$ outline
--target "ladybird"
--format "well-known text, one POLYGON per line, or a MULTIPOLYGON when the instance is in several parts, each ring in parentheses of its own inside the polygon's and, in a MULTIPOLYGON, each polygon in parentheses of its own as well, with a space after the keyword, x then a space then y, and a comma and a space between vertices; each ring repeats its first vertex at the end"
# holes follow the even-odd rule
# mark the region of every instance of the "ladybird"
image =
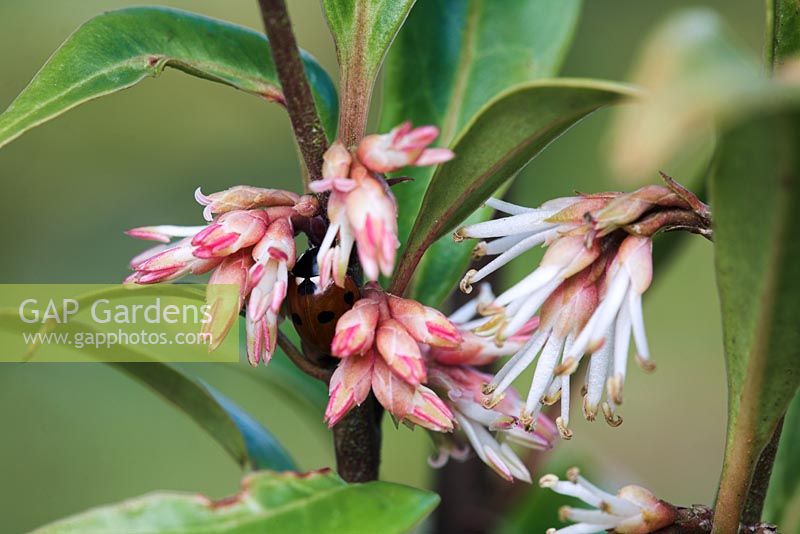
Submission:
POLYGON ((335 332, 335 328, 339 318, 352 307, 354 303, 360 296, 357 281, 350 275, 346 276, 344 289, 331 282, 326 288, 319 288, 319 271, 316 259, 318 248, 312 247, 302 254, 292 270, 287 290, 287 297, 289 316, 296 330, 304 342, 324 354, 328 354, 335 332))

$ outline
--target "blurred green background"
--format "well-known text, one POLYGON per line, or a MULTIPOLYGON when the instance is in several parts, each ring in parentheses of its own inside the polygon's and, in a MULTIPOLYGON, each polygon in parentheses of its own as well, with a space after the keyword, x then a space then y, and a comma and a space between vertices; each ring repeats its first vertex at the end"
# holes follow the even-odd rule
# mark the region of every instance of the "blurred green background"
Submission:
MULTIPOLYGON (((234 90, 168 70, 159 78, 85 106, 33 131, 0 152, 4 221, 0 228, 4 251, 0 271, 0 283, 115 282, 124 278, 128 259, 143 247, 121 233, 127 228, 150 223, 199 224, 199 210, 191 195, 199 184, 207 193, 240 183, 296 189, 299 177, 288 119, 280 108, 234 90)), ((195 491, 219 497, 235 491, 241 473, 222 449, 182 414, 129 379, 100 364, 5 364, 0 371, 0 530, 4 533, 22 532, 53 519, 96 505, 162 488, 195 491)), ((625 422, 619 429, 583 421, 576 405, 573 427, 577 439, 560 444, 559 454, 583 456, 613 484, 642 483, 666 500, 683 504, 712 501, 724 445, 725 383, 711 245, 691 236, 678 258, 656 272, 654 285, 644 300, 647 326, 658 371, 649 376, 632 367, 626 387, 625 422)), ((625 80, 638 46, 657 22, 679 7, 703 4, 717 9, 756 53, 760 53, 763 28, 762 2, 739 0, 688 2, 676 0, 588 0, 563 75, 625 80)), ((140 3, 117 0, 58 0, 50 2, 0 1, 0 108, 7 106, 64 38, 80 24, 98 12, 140 3)), ((575 189, 587 191, 621 188, 609 171, 604 154, 609 114, 606 110, 587 119, 557 141, 522 173, 508 198, 521 203, 535 204, 575 189)), ((187 370, 197 373, 248 409, 283 441, 305 469, 332 465, 330 437, 317 416, 289 403, 231 367, 194 365, 187 370)), ((396 430, 387 422, 382 473, 385 479, 421 486, 431 485, 431 472, 424 461, 431 448, 425 433, 396 430)), ((300 43, 335 74, 334 48, 316 0, 289 1, 300 43)), ((260 20, 254 0, 185 1, 158 2, 259 28, 260 20)), ((519 260, 506 276, 518 278, 529 265, 519 260)))

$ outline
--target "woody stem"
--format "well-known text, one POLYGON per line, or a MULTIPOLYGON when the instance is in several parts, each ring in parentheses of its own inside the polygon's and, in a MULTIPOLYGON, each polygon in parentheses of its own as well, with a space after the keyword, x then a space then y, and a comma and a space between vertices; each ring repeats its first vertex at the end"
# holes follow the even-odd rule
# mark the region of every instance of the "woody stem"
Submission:
POLYGON ((283 93, 286 106, 300 151, 310 180, 321 179, 322 157, 327 147, 325 133, 315 105, 288 14, 285 0, 258 0, 266 33, 270 43, 271 52, 283 93))
POLYGON ((353 483, 377 480, 379 473, 381 445, 381 422, 383 414, 383 409, 371 392, 366 400, 359 405, 354 407, 342 420, 333 427, 333 436, 338 473, 345 481, 353 483))

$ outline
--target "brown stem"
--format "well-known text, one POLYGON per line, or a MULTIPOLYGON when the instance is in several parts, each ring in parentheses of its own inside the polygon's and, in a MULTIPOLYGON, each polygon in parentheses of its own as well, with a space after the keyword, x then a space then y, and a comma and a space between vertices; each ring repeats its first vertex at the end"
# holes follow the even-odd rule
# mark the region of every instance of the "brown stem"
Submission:
POLYGON ((301 350, 296 347, 292 342, 282 331, 278 330, 277 343, 292 362, 297 367, 306 374, 327 384, 330 382, 332 371, 326 368, 317 366, 306 357, 301 350))
POLYGON ((624 227, 625 232, 635 235, 649 237, 660 232, 668 232, 681 230, 705 236, 708 240, 713 241, 713 231, 710 220, 705 219, 693 211, 676 208, 656 211, 635 222, 624 227))
POLYGON ((774 432, 772 437, 762 451, 757 462, 748 492, 742 517, 742 522, 746 524, 758 522, 761 517, 773 467, 777 453, 784 420, 782 417, 774 432))
MULTIPOLYGON (((688 508, 678 507, 677 511, 678 516, 675 522, 669 526, 654 532, 653 534, 706 534, 712 532, 714 517, 714 510, 704 505, 694 505, 688 508)), ((743 523, 738 525, 738 531, 735 527, 730 533, 738 532, 740 534, 777 534, 778 530, 776 526, 764 523, 743 523)))
POLYGON ((381 421, 384 410, 371 393, 361 405, 355 407, 338 423, 333 428, 333 436, 338 473, 346 482, 364 482, 376 480, 379 474, 381 443, 381 421))
POLYGON ((315 105, 291 25, 285 0, 258 0, 267 36, 270 42, 272 55, 284 95, 286 105, 298 145, 310 180, 321 179, 322 157, 327 147, 325 133, 315 105))

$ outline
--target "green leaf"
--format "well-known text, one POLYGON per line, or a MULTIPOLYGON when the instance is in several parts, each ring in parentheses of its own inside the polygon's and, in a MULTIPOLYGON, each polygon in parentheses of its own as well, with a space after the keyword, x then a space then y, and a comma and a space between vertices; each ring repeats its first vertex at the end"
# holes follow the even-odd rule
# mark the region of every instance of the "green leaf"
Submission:
POLYGON ((796 0, 767 0, 766 4, 767 8, 766 55, 766 61, 768 65, 778 67, 791 57, 796 56, 800 50, 800 6, 796 0))
MULTIPOLYGON (((597 109, 618 102, 635 94, 629 86, 593 80, 556 79, 534 82, 518 86, 497 97, 482 109, 453 144, 456 158, 438 167, 427 190, 396 274, 396 280, 407 280, 422 254, 434 241, 454 228, 471 214, 496 190, 511 178, 552 141, 581 119, 597 109)), ((443 280, 433 279, 435 283, 441 284, 443 280)))
MULTIPOLYGON (((227 85, 272 101, 282 101, 283 97, 266 38, 255 31, 229 23, 174 9, 141 7, 109 12, 92 19, 80 27, 53 55, 29 84, 0 117, 0 148, 27 131, 85 102, 132 86, 146 78, 157 76, 168 66, 195 76, 227 85)), ((335 88, 330 78, 311 56, 302 54, 318 110, 329 134, 335 132, 338 106, 335 88)))
MULTIPOLYGON (((138 381, 178 408, 191 418, 224 448, 239 465, 246 469, 297 470, 290 456, 274 437, 253 418, 232 401, 199 379, 193 378, 174 367, 157 361, 140 363, 149 356, 139 350, 120 344, 114 349, 120 357, 140 362, 104 362, 138 381)), ((78 321, 50 325, 49 331, 67 332, 71 335, 97 332, 92 326, 78 321)), ((84 355, 97 356, 100 361, 108 354, 104 349, 87 344, 79 351, 84 355)), ((111 296, 126 290, 111 290, 94 292, 78 299, 84 300, 93 296, 111 296)), ((0 317, 18 318, 18 309, 0 309, 0 317)), ((8 329, 21 325, 18 320, 0 320, 0 327, 8 329)), ((36 347, 32 345, 31 359, 35 356, 36 347)), ((186 294, 192 292, 175 286, 186 294)))
POLYGON ((349 122, 342 125, 340 135, 345 137, 344 142, 349 145, 355 143, 363 132, 358 130, 365 128, 371 95, 376 77, 389 47, 403 24, 415 0, 322 0, 324 12, 335 42, 341 74, 342 108, 342 119, 349 122))
MULTIPOLYGON (((483 0, 419 0, 411 12, 388 56, 385 68, 384 101, 381 117, 381 131, 386 131, 407 119, 418 125, 432 124, 443 129, 438 144, 449 147, 460 131, 487 102, 513 85, 555 75, 559 69, 573 36, 581 5, 580 0, 564 0, 555 4, 547 0, 519 0, 512 2, 495 2, 483 0)), ((469 261, 469 250, 465 247, 456 247, 449 238, 438 241, 421 263, 414 297, 436 305, 446 296, 469 261)), ((414 178, 413 182, 399 184, 393 188, 399 207, 399 232, 401 243, 406 243, 434 168, 407 168, 400 173, 414 178)), ((476 221, 488 218, 491 210, 483 210, 474 216, 476 221)))
POLYGON ((216 502, 202 495, 168 492, 158 492, 113 505, 93 509, 40 528, 33 534, 65 534, 69 533, 92 534, 115 532, 204 534, 209 533, 251 534, 260 533, 323 532, 327 534, 385 533, 389 534, 406 532, 420 522, 437 504, 440 498, 434 493, 397 484, 378 482, 348 485, 337 476, 327 471, 306 474, 261 472, 252 474, 243 480, 240 493, 216 502))
POLYGON ((800 278, 796 269, 800 262, 800 241, 796 237, 796 217, 800 205, 800 105, 775 112, 755 115, 730 128, 721 136, 711 183, 711 197, 715 228, 715 258, 721 306, 728 379, 728 431, 726 452, 716 514, 728 518, 738 518, 758 457, 800 385, 800 330, 796 326, 800 311, 800 278))
POLYGON ((800 396, 796 396, 791 404, 785 417, 777 457, 775 461, 766 500, 763 519, 768 522, 779 525, 786 532, 800 532, 800 396))
POLYGON ((239 465, 246 469, 270 469, 278 471, 293 470, 297 469, 290 455, 270 433, 250 415, 232 401, 202 381, 191 377, 168 365, 161 363, 121 363, 108 363, 140 382, 180 409, 223 446, 239 465))

